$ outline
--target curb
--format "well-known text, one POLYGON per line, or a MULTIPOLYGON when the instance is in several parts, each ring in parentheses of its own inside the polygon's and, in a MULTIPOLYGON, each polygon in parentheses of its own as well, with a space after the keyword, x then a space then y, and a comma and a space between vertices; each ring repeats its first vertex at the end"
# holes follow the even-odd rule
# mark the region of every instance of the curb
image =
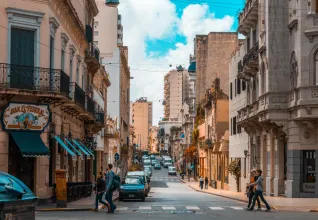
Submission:
MULTIPOLYGON (((72 211, 94 211, 94 208, 44 208, 40 209, 37 209, 34 211, 39 212, 53 212, 60 211, 62 212, 67 211, 71 212, 72 211)), ((116 201, 120 198, 118 197, 117 197, 112 200, 115 201, 116 201)))
MULTIPOLYGON (((229 199, 241 202, 248 203, 248 201, 241 199, 235 198, 228 196, 226 196, 215 193, 208 192, 199 190, 187 184, 189 187, 198 192, 201 192, 207 194, 218 196, 220 197, 229 199)), ((180 179, 180 181, 186 184, 186 182, 184 180, 180 179)), ((278 209, 275 207, 271 207, 271 209, 276 210, 278 209)), ((265 205, 261 204, 261 207, 266 207, 265 205)), ((318 210, 317 211, 318 213, 318 210)))
POLYGON ((309 210, 309 212, 318 212, 318 209, 313 209, 315 210, 309 210))

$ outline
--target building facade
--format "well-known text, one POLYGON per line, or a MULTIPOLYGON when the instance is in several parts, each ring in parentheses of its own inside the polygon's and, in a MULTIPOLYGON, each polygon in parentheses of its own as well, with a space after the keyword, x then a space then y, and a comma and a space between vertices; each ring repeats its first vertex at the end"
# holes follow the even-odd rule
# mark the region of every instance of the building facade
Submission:
POLYGON ((158 133, 159 127, 155 126, 150 126, 149 131, 149 142, 148 146, 150 147, 150 151, 153 153, 159 153, 159 148, 158 133))
POLYGON ((266 178, 265 187, 266 195, 278 196, 283 195, 290 198, 309 197, 318 197, 318 183, 316 175, 318 161, 317 156, 317 138, 316 123, 318 115, 316 113, 317 106, 316 59, 318 41, 317 34, 314 30, 316 25, 315 20, 317 1, 264 1, 248 0, 239 18, 239 27, 238 31, 246 36, 245 45, 245 55, 238 65, 238 77, 245 80, 247 84, 246 95, 246 106, 238 110, 238 126, 243 126, 249 137, 248 158, 255 158, 252 162, 252 166, 263 170, 263 174, 266 178), (279 8, 280 14, 275 10, 279 8))
POLYGON ((152 125, 152 102, 149 102, 146 97, 142 97, 133 103, 132 107, 133 109, 132 113, 133 123, 134 130, 136 138, 135 137, 135 142, 138 146, 139 149, 144 150, 152 150, 148 148, 150 147, 150 144, 149 140, 150 134, 150 128, 152 125))
POLYGON ((232 53, 237 45, 238 38, 236 32, 231 33, 227 32, 212 32, 207 35, 197 35, 195 39, 195 46, 194 50, 196 62, 196 103, 198 104, 205 95, 206 90, 211 88, 216 77, 220 78, 220 85, 222 90, 227 94, 229 86, 228 81, 228 64, 232 53))
POLYGON ((95 1, 91 0, 83 1, 86 11, 73 1, 49 1, 48 4, 43 4, 38 1, 28 1, 16 0, 14 1, 1 1, 0 6, 0 11, 3 16, 0 21, 1 27, 0 31, 2 51, 0 55, 1 97, 2 124, 1 129, 0 170, 11 174, 22 180, 39 197, 41 202, 47 202, 53 195, 53 186, 55 182, 55 171, 60 170, 66 171, 67 182, 93 182, 95 173, 94 166, 95 155, 94 135, 104 127, 102 119, 96 116, 96 102, 90 89, 92 84, 95 73, 99 71, 101 66, 97 47, 93 45, 93 35, 92 31, 93 19, 99 12, 95 1))

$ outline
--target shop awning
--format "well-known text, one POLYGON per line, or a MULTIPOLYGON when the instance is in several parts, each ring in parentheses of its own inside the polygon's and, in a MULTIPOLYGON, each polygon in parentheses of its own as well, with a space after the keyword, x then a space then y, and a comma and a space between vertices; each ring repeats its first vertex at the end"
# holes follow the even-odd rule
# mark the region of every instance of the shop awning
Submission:
POLYGON ((87 152, 89 152, 90 155, 94 157, 94 153, 87 147, 81 142, 79 141, 77 142, 83 146, 81 147, 84 147, 87 152))
POLYGON ((75 140, 73 138, 72 142, 73 140, 73 143, 77 144, 76 145, 85 155, 90 156, 91 154, 86 150, 88 149, 86 149, 82 146, 75 140))
POLYGON ((21 152, 24 157, 30 157, 45 156, 49 156, 50 152, 42 140, 39 132, 28 132, 25 131, 21 132, 10 132, 10 133, 21 152))
POLYGON ((56 141, 67 151, 70 156, 76 156, 76 154, 70 149, 68 147, 58 136, 55 136, 56 141))
POLYGON ((71 145, 71 142, 66 139, 65 139, 68 145, 70 145, 74 153, 78 154, 76 155, 82 156, 82 153, 78 150, 76 148, 72 143, 71 145))

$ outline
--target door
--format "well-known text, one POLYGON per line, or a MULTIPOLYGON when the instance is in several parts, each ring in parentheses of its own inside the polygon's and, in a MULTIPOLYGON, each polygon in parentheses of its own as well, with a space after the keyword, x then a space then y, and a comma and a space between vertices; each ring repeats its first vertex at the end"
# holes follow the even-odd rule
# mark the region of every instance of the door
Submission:
POLYGON ((11 58, 10 81, 10 87, 12 88, 25 89, 29 89, 34 90, 34 59, 35 53, 34 55, 35 37, 35 31, 21 29, 15 28, 11 28, 11 55, 10 60, 11 58))

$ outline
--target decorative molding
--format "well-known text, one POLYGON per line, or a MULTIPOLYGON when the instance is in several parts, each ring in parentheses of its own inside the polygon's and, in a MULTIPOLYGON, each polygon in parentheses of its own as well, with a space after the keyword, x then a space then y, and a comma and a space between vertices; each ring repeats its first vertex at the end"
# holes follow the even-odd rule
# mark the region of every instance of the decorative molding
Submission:
POLYGON ((312 108, 311 107, 307 107, 305 108, 308 115, 311 115, 312 113, 312 108))
POLYGON ((287 102, 286 97, 287 96, 273 96, 271 99, 273 103, 286 103, 287 102))
POLYGON ((70 57, 73 58, 74 58, 76 51, 77 51, 74 45, 72 43, 69 47, 70 53, 70 57))
POLYGON ((311 97, 314 98, 318 98, 318 89, 311 89, 311 97))
POLYGON ((65 49, 68 42, 69 42, 69 37, 65 34, 67 33, 63 33, 61 34, 62 44, 62 48, 65 49))
POLYGON ((297 32, 298 26, 298 19, 295 19, 291 21, 288 26, 287 26, 290 32, 290 34, 292 34, 292 30, 295 28, 297 32))
POLYGON ((279 127, 286 127, 284 126, 288 125, 288 121, 286 120, 273 120, 272 122, 278 126, 279 127))
POLYGON ((51 35, 55 36, 56 32, 60 25, 56 19, 54 18, 56 17, 50 17, 49 19, 50 29, 51 35))
POLYGON ((318 29, 316 28, 314 29, 308 30, 307 29, 304 33, 312 44, 313 41, 315 36, 318 36, 318 29))
POLYGON ((13 20, 19 21, 18 20, 20 19, 18 18, 23 19, 23 22, 27 22, 30 18, 36 21, 37 24, 40 25, 45 14, 46 13, 30 11, 26 10, 9 7, 6 9, 8 15, 8 19, 12 21, 13 20))
POLYGON ((313 18, 313 22, 314 26, 317 26, 318 24, 318 15, 316 14, 314 14, 310 16, 314 17, 313 18))
POLYGON ((78 68, 81 64, 83 59, 82 58, 80 55, 76 55, 77 62, 77 66, 78 68))

